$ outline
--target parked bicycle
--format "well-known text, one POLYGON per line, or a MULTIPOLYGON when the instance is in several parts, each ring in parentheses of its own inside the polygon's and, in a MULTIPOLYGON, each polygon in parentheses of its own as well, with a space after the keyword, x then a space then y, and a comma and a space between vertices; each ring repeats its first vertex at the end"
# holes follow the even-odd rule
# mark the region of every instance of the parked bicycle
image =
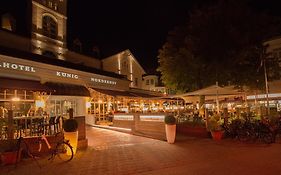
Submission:
POLYGON ((237 136, 240 141, 245 142, 254 142, 258 141, 269 144, 273 142, 274 142, 274 135, 270 125, 261 121, 258 120, 254 121, 247 120, 243 123, 241 123, 240 127, 237 127, 235 132, 237 133, 237 136))
POLYGON ((54 143, 50 143, 48 139, 45 135, 40 136, 42 137, 37 138, 35 142, 38 146, 37 148, 33 146, 32 145, 32 150, 31 147, 24 138, 20 137, 18 140, 18 155, 17 157, 19 158, 21 153, 25 154, 29 157, 33 158, 37 163, 39 167, 41 167, 37 161, 37 157, 42 154, 42 147, 44 142, 48 150, 46 154, 48 154, 51 156, 47 159, 49 160, 53 160, 56 156, 57 157, 63 162, 67 162, 72 160, 73 158, 73 150, 71 145, 70 145, 68 140, 64 140, 62 133, 57 133, 55 136, 55 141, 54 143))

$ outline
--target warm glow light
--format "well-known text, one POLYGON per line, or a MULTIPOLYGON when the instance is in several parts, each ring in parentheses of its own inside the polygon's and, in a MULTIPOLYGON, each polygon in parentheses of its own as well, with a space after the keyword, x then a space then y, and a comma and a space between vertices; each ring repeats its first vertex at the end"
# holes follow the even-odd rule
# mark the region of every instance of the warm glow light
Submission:
MULTIPOLYGON (((69 144, 71 145, 73 150, 73 154, 76 154, 77 147, 78 141, 78 131, 74 132, 64 132, 64 136, 66 140, 69 140, 69 144)), ((70 155, 71 153, 69 149, 68 149, 67 148, 67 153, 65 154, 70 155)))
POLYGON ((91 102, 86 102, 86 108, 90 108, 91 106, 91 102))
POLYGON ((35 105, 38 109, 39 107, 44 108, 45 106, 45 102, 41 100, 37 100, 35 101, 35 105))
POLYGON ((14 97, 13 96, 12 101, 20 101, 20 98, 18 97, 14 97))
POLYGON ((98 103, 102 103, 103 101, 102 100, 98 100, 98 103))
POLYGON ((121 74, 121 59, 119 54, 118 57, 118 74, 121 74))

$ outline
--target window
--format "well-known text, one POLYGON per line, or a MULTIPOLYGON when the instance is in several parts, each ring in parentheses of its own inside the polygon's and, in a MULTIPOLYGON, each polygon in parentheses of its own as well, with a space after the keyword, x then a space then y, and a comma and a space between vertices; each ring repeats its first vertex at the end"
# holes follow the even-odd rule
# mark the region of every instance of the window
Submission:
POLYGON ((50 115, 53 116, 59 116, 59 115, 63 116, 67 115, 68 111, 69 108, 73 108, 74 114, 75 116, 76 114, 76 101, 74 100, 51 100, 50 105, 50 115))
POLYGON ((149 85, 149 80, 146 80, 146 85, 149 85))
POLYGON ((55 39, 57 38, 57 24, 56 22, 52 17, 48 16, 43 16, 42 23, 43 30, 43 34, 48 37, 55 39))
POLYGON ((154 79, 151 79, 150 82, 151 85, 155 84, 154 83, 154 79))
POLYGON ((58 7, 56 2, 55 4, 54 2, 54 9, 57 10, 57 6, 58 7))
POLYGON ((2 14, 1 21, 2 21, 1 26, 2 28, 10 31, 15 31, 16 29, 16 20, 12 17, 14 16, 12 16, 8 13, 3 15, 2 14))
POLYGON ((48 5, 51 9, 53 5, 51 1, 48 1, 48 5))
POLYGON ((138 86, 138 78, 135 78, 135 86, 138 86))
POLYGON ((123 61, 121 67, 122 65, 122 71, 124 72, 128 72, 128 65, 127 61, 123 61))

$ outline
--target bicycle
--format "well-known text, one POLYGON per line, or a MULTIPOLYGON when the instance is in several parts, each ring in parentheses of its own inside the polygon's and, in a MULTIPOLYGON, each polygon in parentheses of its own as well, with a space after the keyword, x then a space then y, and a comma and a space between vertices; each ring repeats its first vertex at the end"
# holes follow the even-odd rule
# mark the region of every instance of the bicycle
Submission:
MULTIPOLYGON (((61 138, 63 139, 57 139, 61 133, 57 133, 55 136, 55 140, 59 140, 54 143, 55 146, 52 146, 45 135, 41 135, 41 137, 37 138, 38 144, 39 146, 37 150, 33 149, 34 150, 31 150, 29 144, 25 141, 23 137, 20 137, 18 140, 18 154, 17 158, 19 158, 22 151, 25 151, 26 154, 34 160, 36 161, 37 165, 41 168, 36 158, 39 157, 36 155, 39 155, 42 151, 42 143, 43 141, 46 145, 48 150, 47 153, 51 155, 48 159, 48 160, 52 160, 56 157, 59 157, 60 160, 64 162, 67 162, 72 160, 73 158, 73 150, 71 145, 70 145, 68 140, 64 140, 62 136, 61 138)), ((19 161, 18 159, 17 163, 19 161)))

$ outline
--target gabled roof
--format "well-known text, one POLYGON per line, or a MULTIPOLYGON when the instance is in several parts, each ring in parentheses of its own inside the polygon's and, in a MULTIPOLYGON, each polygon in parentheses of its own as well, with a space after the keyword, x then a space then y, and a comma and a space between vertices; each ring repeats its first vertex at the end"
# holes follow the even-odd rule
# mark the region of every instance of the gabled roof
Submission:
POLYGON ((102 59, 102 62, 104 60, 111 59, 120 54, 128 53, 133 59, 136 63, 141 69, 144 73, 145 75, 146 73, 146 72, 143 68, 139 63, 135 57, 131 52, 129 49, 127 49, 125 50, 110 56, 106 58, 102 59))

